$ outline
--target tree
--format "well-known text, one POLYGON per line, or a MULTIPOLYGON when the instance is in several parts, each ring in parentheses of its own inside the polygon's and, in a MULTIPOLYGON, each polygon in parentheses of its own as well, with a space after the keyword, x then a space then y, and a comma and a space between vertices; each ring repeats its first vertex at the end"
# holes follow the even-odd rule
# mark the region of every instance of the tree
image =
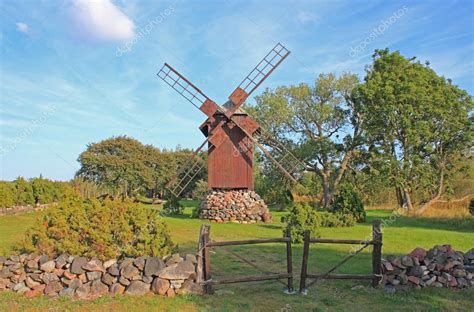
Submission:
POLYGON ((154 161, 157 157, 158 150, 150 146, 146 146, 134 139, 124 136, 120 136, 104 140, 98 143, 89 144, 85 152, 81 153, 78 160, 81 166, 76 175, 85 179, 107 187, 115 195, 122 194, 127 197, 138 192, 143 188, 152 188, 155 182, 154 179, 155 171, 158 171, 155 165, 154 161))
POLYGON ((0 207, 5 208, 11 207, 15 205, 15 187, 13 183, 4 181, 0 181, 0 207))
POLYGON ((414 209, 414 195, 417 202, 431 202, 443 195, 447 187, 447 179, 454 169, 455 162, 466 148, 473 145, 472 136, 472 120, 469 115, 473 108, 473 101, 466 91, 460 89, 449 80, 439 76, 426 64, 422 64, 414 58, 407 59, 398 52, 391 52, 386 49, 374 51, 372 66, 367 70, 365 81, 358 90, 360 101, 364 103, 365 115, 365 125, 372 144, 369 150, 378 162, 379 169, 387 172, 391 184, 396 188, 400 206, 405 206, 410 210, 414 209))
POLYGON ((264 121, 271 132, 278 137, 281 142, 293 147, 295 153, 305 161, 308 170, 313 171, 318 175, 323 189, 322 206, 329 207, 333 197, 347 170, 350 162, 363 142, 362 121, 363 123, 361 104, 354 93, 359 82, 357 76, 350 74, 344 74, 337 78, 334 74, 320 74, 316 80, 314 86, 303 84, 296 86, 286 86, 280 87, 275 90, 267 90, 260 96, 256 97, 256 106, 252 109, 259 120, 264 121))
POLYGON ((15 186, 15 205, 31 205, 35 204, 33 193, 32 185, 22 177, 18 177, 14 182, 15 186))

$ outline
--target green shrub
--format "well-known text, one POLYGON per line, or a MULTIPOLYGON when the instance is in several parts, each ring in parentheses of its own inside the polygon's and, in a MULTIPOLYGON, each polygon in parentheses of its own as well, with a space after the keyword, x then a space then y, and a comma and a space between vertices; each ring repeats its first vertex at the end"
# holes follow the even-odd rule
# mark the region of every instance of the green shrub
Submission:
POLYGON ((356 221, 359 222, 365 221, 366 215, 364 208, 363 202, 358 194, 354 189, 352 185, 348 184, 343 184, 334 199, 332 209, 333 212, 342 214, 347 215, 349 214, 355 217, 356 221))
POLYGON ((15 186, 15 205, 34 205, 35 203, 33 192, 32 185, 22 177, 18 177, 14 182, 15 186))
POLYGON ((281 221, 285 224, 284 235, 289 228, 291 234, 292 242, 297 243, 303 242, 304 237, 304 233, 306 230, 310 231, 311 236, 318 236, 318 229, 321 222, 319 214, 315 210, 315 209, 306 203, 294 203, 290 208, 290 213, 287 215, 282 217, 281 221))
POLYGON ((209 191, 208 184, 206 180, 201 179, 196 182, 194 189, 192 192, 192 198, 194 199, 201 200, 209 191))
POLYGON ((294 203, 290 208, 290 213, 287 215, 282 217, 281 221, 284 223, 284 235, 288 229, 290 229, 292 242, 297 243, 302 243, 304 239, 304 233, 306 230, 310 231, 311 237, 317 237, 319 234, 318 228, 323 227, 344 227, 355 226, 356 221, 355 217, 349 214, 334 213, 323 211, 318 211, 307 203, 294 203))
POLYGON ((144 255, 155 256, 161 256, 172 253, 175 247, 171 240, 167 227, 155 210, 145 208, 130 201, 126 201, 106 199, 102 201, 95 199, 83 200, 77 193, 69 192, 58 205, 48 209, 46 215, 32 228, 28 231, 20 249, 25 252, 45 253, 52 256, 64 253, 81 256, 95 256, 102 260, 119 257, 144 255))
POLYGON ((11 207, 15 205, 15 187, 13 183, 9 182, 0 181, 0 208, 6 208, 11 207))
POLYGON ((164 214, 183 214, 184 212, 184 208, 180 202, 178 197, 177 197, 173 195, 169 195, 167 198, 165 203, 163 207, 164 209, 164 214))

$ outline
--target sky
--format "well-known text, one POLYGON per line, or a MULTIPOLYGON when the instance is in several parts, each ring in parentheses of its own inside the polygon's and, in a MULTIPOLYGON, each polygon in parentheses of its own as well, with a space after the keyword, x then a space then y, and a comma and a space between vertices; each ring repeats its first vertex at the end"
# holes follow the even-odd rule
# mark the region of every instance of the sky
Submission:
MULTIPOLYGON (((303 83, 312 84, 319 74, 353 72, 362 77, 375 49, 398 50, 407 57, 415 56, 422 61, 428 61, 433 69, 473 95, 474 89, 474 1, 284 1, 210 0, 194 1, 70 0, 66 1, 0 0, 0 180, 12 180, 19 176, 29 178, 41 175, 54 180, 70 180, 79 168, 78 157, 90 144, 113 136, 126 135, 162 149, 180 147, 197 148, 204 139, 198 127, 205 119, 205 115, 189 103, 155 75, 166 61, 218 103, 224 103, 232 91, 269 50, 279 41, 292 52, 253 95, 258 95, 266 88, 303 83)), ((250 105, 254 101, 252 97, 247 100, 250 105)))

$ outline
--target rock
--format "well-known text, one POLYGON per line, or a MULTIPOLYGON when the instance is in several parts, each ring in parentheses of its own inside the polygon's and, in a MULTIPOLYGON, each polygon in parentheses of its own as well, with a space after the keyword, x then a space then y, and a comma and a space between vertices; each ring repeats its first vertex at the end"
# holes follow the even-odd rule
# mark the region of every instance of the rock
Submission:
POLYGON ((410 267, 414 266, 414 263, 412 258, 410 257, 412 256, 403 256, 401 259, 401 263, 406 267, 410 267))
POLYGON ((110 295, 114 296, 119 294, 123 294, 125 290, 125 287, 119 283, 115 283, 110 287, 109 291, 110 295))
POLYGON ((167 291, 166 295, 169 297, 174 297, 175 295, 175 290, 174 292, 173 288, 170 287, 167 291))
POLYGON ((394 257, 393 260, 390 261, 392 265, 397 267, 400 268, 406 268, 402 265, 401 261, 401 258, 399 257, 394 257))
POLYGON ((194 273, 195 275, 195 269, 194 264, 188 261, 184 261, 177 264, 164 268, 159 275, 160 278, 169 279, 169 280, 178 279, 187 279, 194 273))
POLYGON ((71 273, 72 272, 66 271, 64 271, 63 276, 68 279, 71 280, 77 277, 76 275, 71 273))
POLYGON ((73 297, 75 293, 75 289, 69 288, 63 288, 63 289, 59 291, 59 296, 64 297, 73 297))
POLYGON ((457 283, 457 287, 460 288, 466 288, 470 286, 466 279, 461 277, 456 279, 457 283))
POLYGON ((389 261, 385 261, 384 263, 383 261, 383 265, 387 271, 393 271, 394 269, 392 265, 389 261))
POLYGON ((116 264, 117 260, 116 259, 112 259, 110 260, 109 260, 105 262, 104 262, 103 266, 106 270, 107 269, 113 265, 116 264))
POLYGON ((51 282, 55 281, 59 281, 59 280, 58 276, 53 273, 43 273, 42 276, 42 280, 44 284, 49 284, 51 282))
POLYGON ((409 270, 409 274, 416 277, 422 277, 424 273, 425 269, 421 266, 414 266, 409 270))
POLYGON ((82 270, 83 269, 90 272, 105 272, 105 268, 103 267, 101 262, 97 260, 91 260, 82 266, 82 270))
POLYGON ((149 292, 150 288, 150 285, 145 283, 141 281, 133 281, 126 289, 125 294, 130 295, 136 296, 137 295, 143 295, 149 292))
POLYGON ((151 276, 147 276, 143 275, 142 277, 141 275, 141 279, 144 283, 151 284, 153 280, 153 277, 151 276))
POLYGON ((194 264, 198 263, 197 262, 197 259, 195 255, 193 254, 186 254, 185 258, 184 259, 185 261, 189 261, 194 264))
POLYGON ((30 288, 34 288, 32 287, 36 286, 40 285, 40 283, 34 280, 29 276, 27 276, 25 281, 26 285, 30 288))
POLYGON ((82 283, 87 283, 88 279, 87 281, 87 275, 85 274, 81 274, 76 277, 81 280, 82 283))
POLYGON ((31 260, 27 261, 27 267, 34 270, 37 269, 38 269, 38 262, 34 260, 31 260))
POLYGON ((13 291, 21 293, 25 292, 30 290, 30 288, 26 286, 27 285, 23 282, 22 282, 15 284, 13 288, 12 289, 13 291))
POLYGON ((103 283, 99 280, 94 280, 91 284, 90 292, 91 296, 95 297, 99 297, 107 294, 109 289, 108 286, 103 283))
POLYGON ((101 278, 102 274, 101 272, 94 271, 92 272, 87 272, 86 275, 88 280, 91 281, 96 280, 101 278))
POLYGON ((81 274, 85 273, 85 271, 82 267, 88 262, 86 257, 78 257, 73 260, 73 261, 70 268, 70 272, 74 274, 81 274))
POLYGON ((202 288, 196 283, 191 280, 186 280, 179 289, 176 290, 176 293, 179 294, 201 294, 202 292, 202 288))
POLYGON ((3 256, 0 256, 0 264, 4 264, 7 260, 7 258, 3 256))
POLYGON ((173 254, 167 258, 165 262, 166 262, 166 266, 169 266, 178 263, 182 262, 184 259, 178 254, 173 254))
POLYGON ((121 270, 125 267, 133 264, 133 260, 135 259, 129 258, 125 258, 119 265, 119 270, 121 270))
POLYGON ((136 276, 140 275, 140 273, 138 269, 133 265, 128 265, 121 269, 121 276, 125 278, 130 279, 136 276))
POLYGON ((413 276, 408 276, 408 281, 409 281, 414 284, 417 285, 419 285, 421 280, 420 279, 419 277, 413 276))
POLYGON ((111 275, 116 276, 120 275, 120 273, 119 268, 117 264, 114 264, 110 266, 107 270, 107 272, 111 275))
POLYGON ((144 274, 147 276, 157 276, 160 271, 166 266, 164 262, 160 259, 156 257, 151 257, 147 258, 146 263, 144 269, 144 274))
POLYGON ((41 270, 49 273, 53 272, 53 271, 55 268, 55 262, 53 261, 48 261, 44 263, 40 266, 40 268, 41 270))
POLYGON ((57 270, 58 269, 61 269, 65 267, 67 263, 68 256, 65 254, 61 254, 61 255, 57 257, 55 261, 57 270))
POLYGON ((6 279, 0 278, 0 291, 2 291, 6 289, 10 282, 8 279, 6 279))
POLYGON ((396 286, 400 284, 402 282, 400 280, 394 279, 389 282, 394 286, 396 286))
POLYGON ((47 295, 49 295, 53 293, 59 293, 63 288, 62 284, 58 281, 52 281, 46 285, 44 292, 47 295))
POLYGON ((457 278, 463 278, 467 276, 467 272, 464 270, 459 269, 455 269, 455 271, 454 269, 452 275, 457 278))
POLYGON ((433 284, 436 280, 437 277, 435 276, 430 277, 427 281, 426 279, 425 283, 428 287, 429 286, 433 284))
POLYGON ((161 295, 165 295, 168 289, 170 288, 170 284, 168 280, 159 278, 155 278, 153 281, 151 288, 152 291, 157 294, 161 295))
POLYGON ((144 257, 140 257, 136 258, 133 262, 133 263, 139 270, 143 270, 145 266, 145 264, 146 258, 144 257))
POLYGON ((122 276, 120 276, 118 280, 120 284, 121 284, 125 286, 126 286, 130 285, 130 281, 122 276))
POLYGON ((82 286, 83 284, 83 283, 80 279, 76 278, 72 280, 71 279, 69 286, 69 288, 76 289, 82 286))
POLYGON ((32 289, 24 293, 24 295, 25 297, 30 299, 31 298, 37 297, 41 295, 42 295, 42 291, 36 290, 37 289, 32 289))
POLYGON ((85 284, 77 288, 75 292, 78 299, 85 299, 89 297, 90 291, 90 286, 89 284, 85 284))
POLYGON ((5 278, 9 278, 15 274, 12 272, 11 272, 10 268, 6 267, 7 268, 3 268, 0 272, 0 279, 5 278))
POLYGON ((102 282, 105 283, 105 284, 110 286, 116 282, 117 278, 113 276, 108 273, 107 273, 102 276, 102 282))
POLYGON ((424 260, 424 259, 427 255, 427 251, 425 249, 418 247, 411 251, 409 255, 409 256, 415 258, 416 258, 420 261, 424 260))

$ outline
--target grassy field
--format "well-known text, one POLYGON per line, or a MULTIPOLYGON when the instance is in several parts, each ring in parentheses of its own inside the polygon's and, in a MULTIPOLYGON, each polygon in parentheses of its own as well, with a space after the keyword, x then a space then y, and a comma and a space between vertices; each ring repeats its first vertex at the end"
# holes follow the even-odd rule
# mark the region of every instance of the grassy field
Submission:
MULTIPOLYGON (((163 298, 151 295, 139 298, 124 297, 116 298, 102 298, 92 301, 72 301, 68 299, 61 299, 54 301, 44 298, 27 299, 12 293, 0 293, 0 310, 109 311, 140 311, 144 310, 163 311, 192 311, 196 310, 219 311, 251 310, 256 311, 350 311, 370 310, 377 311, 423 311, 470 310, 474 303, 474 290, 425 289, 389 294, 382 289, 372 289, 366 281, 322 281, 311 287, 307 296, 295 295, 287 295, 283 293, 284 284, 276 282, 265 282, 238 284, 215 287, 216 295, 202 297, 186 296, 171 298, 163 298), (356 284, 364 287, 351 290, 356 284)), ((327 228, 321 230, 321 237, 362 239, 370 238, 372 219, 377 218, 395 221, 388 223, 384 230, 383 254, 405 254, 418 246, 429 248, 436 244, 450 244, 456 249, 466 251, 474 246, 474 219, 450 220, 443 220, 400 217, 390 219, 392 212, 385 210, 369 210, 367 222, 351 228, 327 228)), ((212 253, 213 278, 218 279, 237 275, 242 276, 260 273, 256 269, 236 259, 233 253, 237 252, 255 265, 269 272, 285 272, 286 255, 284 246, 280 244, 268 244, 230 247, 214 249, 212 253)), ((241 225, 237 224, 211 224, 211 239, 219 240, 249 239, 281 236, 282 232, 280 222, 281 212, 273 212, 274 223, 268 224, 241 225)), ((185 215, 166 217, 174 241, 179 244, 180 252, 196 252, 199 227, 204 221, 190 218, 191 208, 197 202, 186 202, 185 215)), ((0 217, 0 254, 9 254, 12 247, 40 213, 0 217)), ((350 246, 342 245, 312 245, 311 249, 309 270, 313 272, 326 270, 348 253, 350 246)), ((344 265, 338 272, 343 273, 369 273, 371 267, 370 248, 344 265)), ((294 265, 297 276, 301 265, 302 245, 293 245, 294 265)), ((295 287, 300 283, 296 277, 295 287)))

